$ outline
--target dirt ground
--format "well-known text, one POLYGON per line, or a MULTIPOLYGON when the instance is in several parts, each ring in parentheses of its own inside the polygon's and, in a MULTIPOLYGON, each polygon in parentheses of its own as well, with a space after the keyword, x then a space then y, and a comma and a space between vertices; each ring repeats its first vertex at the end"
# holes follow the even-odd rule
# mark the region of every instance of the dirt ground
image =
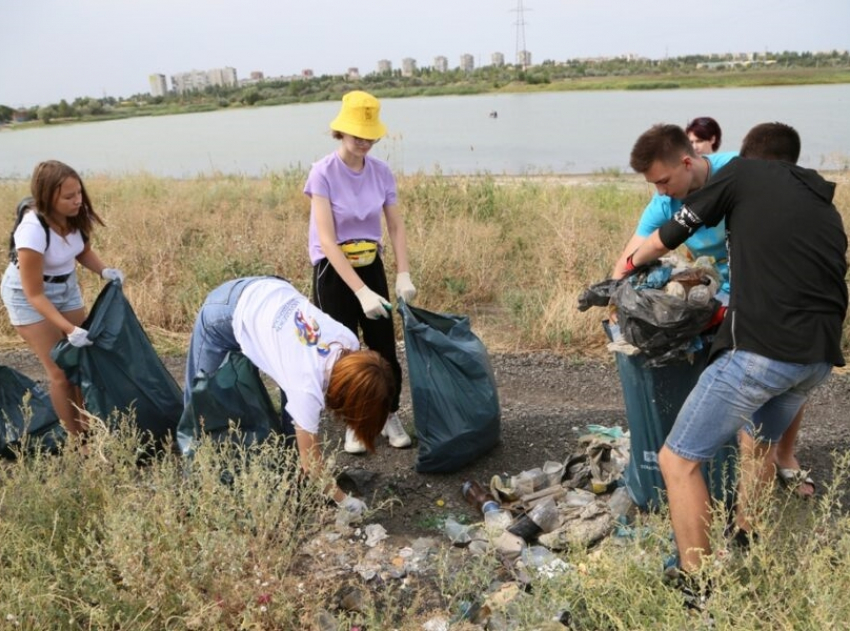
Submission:
MULTIPOLYGON (((460 489, 463 481, 475 479, 486 485, 494 474, 516 475, 522 471, 541 466, 548 460, 562 461, 577 451, 578 439, 590 424, 627 427, 622 390, 614 362, 609 357, 602 360, 577 360, 548 353, 513 354, 491 353, 491 360, 496 374, 502 411, 501 441, 491 452, 456 472, 448 474, 419 474, 414 469, 418 446, 401 450, 391 448, 384 439, 379 439, 377 454, 364 456, 349 455, 339 449, 336 463, 340 471, 351 473, 357 480, 368 480, 362 488, 370 507, 385 506, 370 520, 382 524, 390 535, 411 537, 435 535, 439 523, 447 516, 468 516, 472 521, 478 518, 462 497, 460 489)), ((850 451, 850 371, 836 372, 811 398, 799 442, 798 457, 803 467, 811 469, 814 480, 822 487, 832 479, 834 452, 850 451)), ((0 350, 0 364, 10 366, 37 380, 44 379, 41 367, 30 352, 22 349, 0 350)), ((406 377, 400 417, 411 434, 415 427, 406 377)), ((322 428, 333 445, 342 444, 343 430, 339 423, 325 422, 322 428)), ((184 365, 183 357, 167 357, 163 361, 181 384, 184 365)))

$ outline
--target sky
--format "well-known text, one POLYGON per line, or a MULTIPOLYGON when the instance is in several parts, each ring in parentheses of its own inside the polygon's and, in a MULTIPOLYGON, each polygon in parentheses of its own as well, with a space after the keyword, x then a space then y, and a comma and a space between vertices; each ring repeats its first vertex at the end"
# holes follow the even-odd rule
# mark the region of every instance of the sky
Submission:
POLYGON ((416 60, 418 67, 432 66, 435 56, 446 56, 450 68, 458 67, 461 54, 472 54, 477 66, 489 64, 492 53, 502 52, 507 63, 515 61, 518 35, 524 31, 525 47, 532 55, 532 62, 630 54, 653 58, 707 53, 850 50, 850 0, 711 0, 678 4, 669 0, 523 0, 524 12, 518 12, 518 0, 370 0, 356 3, 344 0, 23 0, 0 0, 0 105, 27 107, 83 97, 125 97, 149 91, 148 75, 234 67, 240 79, 260 70, 266 77, 289 76, 311 68, 315 74, 343 74, 352 66, 364 74, 376 71, 378 60, 388 59, 396 69, 407 56, 416 60))

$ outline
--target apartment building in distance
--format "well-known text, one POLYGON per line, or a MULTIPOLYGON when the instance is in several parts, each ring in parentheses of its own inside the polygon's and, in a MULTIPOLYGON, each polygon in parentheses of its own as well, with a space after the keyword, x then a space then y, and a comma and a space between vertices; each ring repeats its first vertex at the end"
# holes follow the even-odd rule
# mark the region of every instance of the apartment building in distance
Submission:
POLYGON ((386 59, 382 59, 377 62, 377 74, 392 74, 392 62, 386 59))
POLYGON ((500 52, 494 52, 491 56, 491 65, 497 67, 502 67, 505 63, 504 58, 504 54, 500 52))
POLYGON ((231 67, 226 67, 206 71, 196 70, 176 74, 171 76, 172 88, 178 94, 183 94, 187 92, 202 90, 209 86, 215 86, 236 87, 238 84, 237 74, 235 69, 231 67))
POLYGON ((471 72, 475 69, 474 59, 473 55, 469 54, 462 54, 460 57, 460 63, 459 67, 461 71, 467 72, 471 72))
POLYGON ((402 75, 408 77, 412 76, 416 73, 417 67, 416 60, 412 58, 403 58, 402 61, 402 75))
POLYGON ((159 74, 151 74, 149 77, 150 92, 153 97, 164 97, 168 92, 168 87, 165 75, 159 74))
POLYGON ((435 56, 433 63, 433 69, 437 72, 446 73, 448 70, 448 59, 444 56, 435 56))

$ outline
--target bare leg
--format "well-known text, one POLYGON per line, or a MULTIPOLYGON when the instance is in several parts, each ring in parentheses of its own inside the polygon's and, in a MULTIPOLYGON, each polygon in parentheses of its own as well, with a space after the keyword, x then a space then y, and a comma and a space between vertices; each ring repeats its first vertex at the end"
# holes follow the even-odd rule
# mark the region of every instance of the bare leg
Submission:
POLYGON ((665 446, 660 450, 658 459, 667 491, 672 525, 680 559, 681 569, 687 572, 693 572, 699 569, 704 555, 710 554, 709 529, 711 517, 708 490, 701 472, 701 462, 684 459, 671 451, 665 446))
MULTIPOLYGON (((796 443, 803 417, 805 405, 798 412, 791 424, 778 442, 776 452, 775 463, 778 468, 786 469, 799 470, 800 466, 795 454, 796 443)), ((813 495, 815 491, 813 485, 803 482, 794 490, 802 497, 808 497, 813 495)))
MULTIPOLYGON (((34 324, 14 327, 36 355, 44 368, 48 379, 48 391, 53 407, 68 434, 76 434, 88 430, 88 425, 80 416, 75 407, 82 408, 82 397, 79 388, 69 382, 64 372, 50 357, 50 352, 54 345, 65 336, 60 330, 46 320, 34 324)), ((85 309, 62 313, 66 318, 77 326, 85 320, 85 309)))
POLYGON ((754 529, 754 509, 760 496, 765 488, 769 486, 775 475, 774 463, 776 446, 763 442, 754 440, 748 433, 741 431, 739 435, 739 440, 741 464, 741 479, 739 480, 736 519, 736 525, 741 529, 749 532, 754 529))

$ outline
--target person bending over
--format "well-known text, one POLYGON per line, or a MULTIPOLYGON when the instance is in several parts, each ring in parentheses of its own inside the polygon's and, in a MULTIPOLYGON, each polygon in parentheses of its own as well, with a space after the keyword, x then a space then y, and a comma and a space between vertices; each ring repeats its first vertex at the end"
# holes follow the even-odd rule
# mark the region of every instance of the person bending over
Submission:
MULTIPOLYGON (((188 408, 194 379, 201 373, 212 374, 222 363, 228 352, 240 351, 260 370, 271 377, 286 396, 285 412, 292 418, 302 469, 309 475, 320 471, 323 462, 318 435, 322 410, 328 408, 371 452, 389 411, 395 391, 394 375, 388 363, 377 352, 360 349, 358 338, 346 327, 321 311, 287 281, 274 277, 245 277, 226 282, 209 293, 197 316, 191 336, 185 374, 184 403, 188 408)), ((354 512, 361 513, 367 508, 364 502, 335 487, 329 493, 336 502, 354 512)), ((192 448, 189 444, 182 450, 189 453, 192 448)))

